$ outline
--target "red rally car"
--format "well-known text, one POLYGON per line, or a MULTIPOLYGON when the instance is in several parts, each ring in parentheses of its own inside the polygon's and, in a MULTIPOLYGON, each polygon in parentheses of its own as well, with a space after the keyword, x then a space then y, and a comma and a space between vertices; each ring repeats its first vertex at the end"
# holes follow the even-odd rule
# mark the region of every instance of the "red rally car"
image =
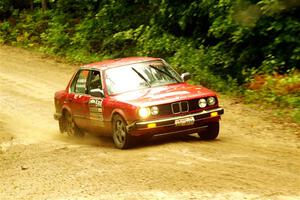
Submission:
POLYGON ((219 124, 220 116, 224 113, 223 109, 219 107, 216 94, 210 90, 201 86, 191 85, 185 82, 190 78, 190 73, 183 73, 180 77, 163 59, 146 57, 131 57, 119 59, 108 60, 83 66, 74 74, 65 90, 57 91, 54 99, 56 111, 54 117, 59 123, 60 132, 66 132, 70 135, 83 136, 84 131, 95 133, 112 135, 113 140, 116 147, 122 149, 129 148, 139 138, 149 138, 155 135, 183 133, 189 134, 196 133, 203 139, 215 139, 219 133, 219 124))

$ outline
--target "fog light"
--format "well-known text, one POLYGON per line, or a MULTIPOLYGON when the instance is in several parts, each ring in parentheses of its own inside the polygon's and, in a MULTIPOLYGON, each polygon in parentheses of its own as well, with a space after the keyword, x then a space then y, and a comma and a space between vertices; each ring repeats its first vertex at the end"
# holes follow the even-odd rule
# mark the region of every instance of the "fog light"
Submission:
POLYGON ((218 112, 214 112, 210 113, 211 118, 212 117, 214 117, 218 116, 218 112))
POLYGON ((151 123, 146 126, 149 128, 155 128, 156 127, 156 123, 151 123))

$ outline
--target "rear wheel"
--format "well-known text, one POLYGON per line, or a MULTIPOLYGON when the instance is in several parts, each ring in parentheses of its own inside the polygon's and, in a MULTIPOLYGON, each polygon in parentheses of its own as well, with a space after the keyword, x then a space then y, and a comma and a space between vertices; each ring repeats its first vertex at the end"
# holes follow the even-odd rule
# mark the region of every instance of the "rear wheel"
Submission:
POLYGON ((125 120, 119 115, 115 115, 113 118, 112 124, 113 138, 114 143, 117 148, 121 149, 125 149, 131 147, 133 143, 133 137, 131 136, 127 133, 126 124, 125 120))
POLYGON ((64 117, 62 117, 58 120, 60 133, 65 133, 66 131, 66 122, 64 121, 66 121, 64 117))
POLYGON ((84 132, 78 128, 78 127, 75 123, 71 114, 67 110, 64 115, 63 118, 63 122, 59 122, 60 126, 60 129, 67 133, 70 136, 75 136, 82 137, 84 136, 84 132), (62 130, 61 128, 62 126, 62 130))
POLYGON ((217 138, 217 137, 219 133, 219 122, 211 122, 210 124, 209 122, 207 129, 205 131, 198 133, 198 134, 201 139, 208 140, 212 140, 216 138, 217 138))

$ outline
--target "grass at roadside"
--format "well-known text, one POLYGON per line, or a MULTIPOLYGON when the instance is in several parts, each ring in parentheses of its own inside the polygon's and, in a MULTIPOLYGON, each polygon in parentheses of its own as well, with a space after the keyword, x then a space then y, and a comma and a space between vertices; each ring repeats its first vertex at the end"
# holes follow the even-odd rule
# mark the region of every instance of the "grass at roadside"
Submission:
POLYGON ((246 89, 244 93, 245 98, 245 102, 256 102, 264 105, 271 106, 271 108, 276 108, 276 114, 280 116, 290 116, 295 122, 300 123, 300 72, 295 71, 291 71, 290 73, 283 75, 276 74, 272 75, 260 75, 256 76, 251 80, 246 89))

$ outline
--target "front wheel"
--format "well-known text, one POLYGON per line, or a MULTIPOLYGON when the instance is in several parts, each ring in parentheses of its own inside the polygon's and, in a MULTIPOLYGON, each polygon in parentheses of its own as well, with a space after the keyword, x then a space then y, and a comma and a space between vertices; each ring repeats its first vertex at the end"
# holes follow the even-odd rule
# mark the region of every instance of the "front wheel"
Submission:
POLYGON ((115 115, 113 118, 112 124, 113 138, 114 143, 117 148, 122 149, 126 149, 132 146, 133 140, 132 136, 131 136, 127 133, 126 124, 125 120, 119 115, 115 115))
POLYGON ((219 133, 219 122, 211 122, 210 124, 209 122, 207 129, 203 132, 198 133, 198 134, 201 139, 208 140, 212 140, 216 138, 217 138, 217 137, 219 133))

